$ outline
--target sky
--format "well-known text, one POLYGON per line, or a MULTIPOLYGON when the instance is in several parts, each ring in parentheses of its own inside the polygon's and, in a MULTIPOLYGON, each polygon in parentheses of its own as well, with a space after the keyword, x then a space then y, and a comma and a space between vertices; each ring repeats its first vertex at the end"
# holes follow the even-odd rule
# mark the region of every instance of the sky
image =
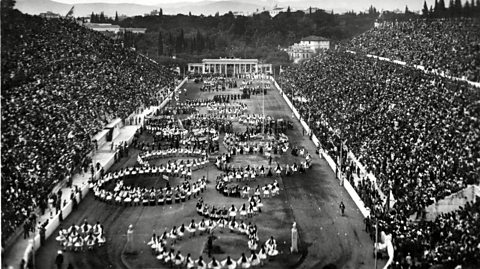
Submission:
MULTIPOLYGON (((372 4, 377 7, 391 10, 397 8, 403 10, 407 4, 411 10, 421 9, 424 0, 306 0, 308 1, 302 0, 237 0, 241 2, 253 2, 257 4, 264 4, 267 6, 277 2, 284 3, 286 2, 296 4, 300 4, 303 2, 307 2, 321 8, 323 3, 326 6, 331 6, 333 5, 341 7, 367 7, 372 4)), ((53 1, 70 4, 89 3, 133 3, 147 5, 169 4, 177 2, 200 2, 223 1, 221 0, 53 0, 53 1)), ((427 0, 427 4, 429 5, 433 4, 434 0, 427 0)))
MULTIPOLYGON (((341 10, 366 11, 371 4, 380 11, 385 10, 397 10, 404 11, 407 5, 410 11, 420 11, 423 6, 424 0, 52 0, 54 1, 69 4, 94 3, 132 3, 151 6, 158 6, 164 4, 191 3, 211 2, 220 1, 242 2, 269 7, 273 7, 275 3, 279 3, 279 6, 284 7, 288 5, 294 8, 308 8, 309 6, 322 8, 326 10, 341 10)), ((428 6, 434 5, 435 0, 426 0, 428 6)), ((444 1, 447 3, 450 1, 446 0, 444 1)), ((36 1, 34 0, 26 0, 29 1, 36 1)), ((461 0, 464 2, 467 0, 461 0)))

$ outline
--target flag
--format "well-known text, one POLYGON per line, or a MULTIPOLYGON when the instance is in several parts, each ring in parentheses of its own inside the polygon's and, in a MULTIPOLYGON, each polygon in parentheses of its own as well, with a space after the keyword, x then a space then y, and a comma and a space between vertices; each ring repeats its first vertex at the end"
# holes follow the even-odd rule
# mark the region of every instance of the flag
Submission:
POLYGON ((72 6, 72 7, 66 15, 65 17, 67 18, 71 16, 73 16, 74 10, 74 6, 72 6))

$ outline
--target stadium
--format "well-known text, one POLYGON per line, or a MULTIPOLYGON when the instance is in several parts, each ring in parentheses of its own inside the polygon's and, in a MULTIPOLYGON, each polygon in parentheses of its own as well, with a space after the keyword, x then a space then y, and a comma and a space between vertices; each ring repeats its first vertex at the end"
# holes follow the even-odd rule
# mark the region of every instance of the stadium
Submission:
MULTIPOLYGON (((443 0, 418 12, 378 13, 372 6, 368 13, 336 15, 323 11, 286 10, 268 17, 265 12, 248 16, 227 13, 221 16, 147 15, 112 21, 119 24, 119 33, 104 33, 74 15, 72 7, 66 15, 56 18, 26 14, 15 8, 15 1, 2 1, 1 158, 2 268, 229 268, 398 268, 480 268, 480 257, 480 1, 451 2, 447 8, 443 0), (247 42, 250 22, 267 18, 275 25, 283 21, 288 29, 298 21, 318 20, 323 30, 302 33, 299 43, 283 50, 304 58, 294 60, 276 44, 260 45, 271 41, 275 35, 247 42), (167 27, 180 18, 185 23, 175 38, 167 27), (308 43, 317 41, 328 48, 306 53, 308 43), (219 31, 213 38, 202 28, 204 24, 219 31), (343 38, 328 35, 330 22, 343 38), (245 43, 240 54, 228 42, 245 43), (249 43, 258 45, 263 53, 248 50, 249 43), (181 62, 194 56, 201 64, 181 62), (127 32, 140 27, 146 27, 142 34, 127 32), (221 37, 224 26, 231 33, 228 37, 221 37), (221 46, 225 55, 217 54, 221 46), (329 38, 313 36, 319 33, 329 38)), ((261 38, 256 32, 251 38, 261 38)))

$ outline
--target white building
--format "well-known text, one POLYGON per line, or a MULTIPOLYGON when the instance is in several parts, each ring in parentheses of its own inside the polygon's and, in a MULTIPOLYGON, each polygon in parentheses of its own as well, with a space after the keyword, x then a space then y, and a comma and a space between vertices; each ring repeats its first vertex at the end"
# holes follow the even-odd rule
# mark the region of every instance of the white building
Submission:
POLYGON ((50 11, 45 12, 47 13, 40 13, 39 15, 44 18, 49 19, 57 19, 61 18, 60 14, 54 13, 50 11))
POLYGON ((120 31, 123 32, 130 32, 136 34, 145 34, 147 29, 148 28, 120 28, 120 31))
POLYGON ((262 73, 271 74, 273 70, 271 64, 265 64, 259 63, 258 59, 251 59, 229 58, 222 58, 218 59, 203 59, 201 63, 188 63, 188 72, 195 73, 205 74, 210 73, 217 73, 224 74, 228 76, 233 76, 237 74, 256 73, 262 73))
POLYGON ((310 48, 310 50, 317 52, 320 50, 328 50, 330 47, 330 39, 322 37, 312 35, 301 39, 303 40, 300 41, 300 45, 305 47, 310 48))
POLYGON ((294 63, 298 63, 305 59, 313 58, 315 54, 322 50, 328 50, 330 47, 330 40, 326 38, 312 35, 301 39, 301 41, 290 46, 285 50, 289 56, 290 60, 294 60, 294 63))
MULTIPOLYGON (((272 18, 273 17, 274 17, 282 12, 287 12, 288 8, 289 7, 280 7, 277 5, 276 5, 269 9, 268 9, 264 7, 263 8, 262 10, 257 9, 257 11, 252 14, 260 14, 264 12, 268 12, 272 18)), ((289 11, 294 12, 294 10, 292 9, 289 11)))
POLYGON ((120 33, 120 26, 118 25, 113 25, 109 23, 85 23, 84 26, 95 31, 102 32, 109 32, 117 34, 119 31, 120 33))

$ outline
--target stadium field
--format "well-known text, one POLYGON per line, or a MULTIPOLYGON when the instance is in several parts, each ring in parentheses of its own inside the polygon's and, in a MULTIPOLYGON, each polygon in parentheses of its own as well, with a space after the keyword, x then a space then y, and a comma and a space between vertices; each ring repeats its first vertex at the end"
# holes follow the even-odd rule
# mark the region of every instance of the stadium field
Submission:
MULTIPOLYGON (((261 213, 245 221, 254 223, 258 226, 260 242, 264 242, 271 236, 275 236, 280 254, 273 259, 266 262, 263 268, 374 268, 373 242, 365 231, 362 215, 343 187, 339 185, 327 163, 315 153, 315 147, 307 135, 303 135, 300 124, 292 118, 292 113, 278 91, 271 89, 263 100, 261 95, 254 95, 249 99, 239 100, 248 105, 248 113, 262 114, 263 107, 266 115, 293 121, 295 127, 286 133, 293 145, 306 148, 313 157, 313 166, 303 174, 297 174, 273 178, 258 178, 251 185, 264 185, 278 179, 281 195, 263 199, 264 206, 261 213), (292 222, 296 222, 299 233, 299 253, 289 253, 292 222), (339 204, 342 200, 346 207, 345 217, 340 214, 339 204)), ((61 223, 60 228, 66 228, 74 224, 79 225, 86 219, 91 223, 99 221, 105 226, 107 245, 91 251, 77 252, 65 252, 66 264, 72 263, 73 268, 166 268, 169 266, 158 262, 146 243, 150 240, 153 232, 162 233, 165 229, 169 230, 175 225, 188 224, 193 218, 197 223, 203 218, 197 214, 195 207, 198 197, 179 204, 156 206, 126 206, 107 204, 95 199, 91 191, 73 213, 61 223), (126 233, 130 223, 134 228, 134 254, 125 253, 127 238, 126 233)), ((228 254, 237 260, 243 252, 249 256, 246 237, 226 230, 214 229, 214 255, 217 260, 224 260, 228 254)), ((218 206, 241 206, 246 200, 238 198, 225 197, 215 190, 215 179, 220 172, 212 163, 206 167, 195 171, 192 176, 195 181, 203 176, 208 177, 207 189, 200 195, 206 203, 218 206)), ((207 235, 197 235, 191 238, 186 237, 176 242, 174 247, 185 255, 190 252, 195 260, 200 255, 209 262, 206 252, 207 235)), ((35 260, 37 268, 55 268, 54 262, 57 251, 61 248, 54 236, 58 234, 58 229, 37 252, 35 260)), ((188 90, 180 95, 180 101, 185 99, 208 98, 220 94, 241 94, 240 90, 235 88, 220 92, 203 92, 199 90, 201 84, 190 82, 184 87, 188 90)), ((137 186, 154 187, 163 186, 167 183, 160 177, 138 177, 124 182, 137 186)), ((135 165, 140 150, 130 149, 128 158, 123 158, 112 167, 112 171, 135 165)), ((237 155, 233 157, 235 163, 268 163, 266 156, 237 155)), ((301 160, 288 152, 272 160, 281 164, 301 160)), ((181 182, 180 178, 170 178, 169 182, 173 187, 181 182)), ((140 139, 148 140, 153 139, 143 133, 140 139)), ((220 143, 220 154, 226 149, 220 143)), ((241 127, 237 124, 233 127, 240 132, 241 127)), ((385 261, 379 261, 378 268, 382 267, 385 261)))

